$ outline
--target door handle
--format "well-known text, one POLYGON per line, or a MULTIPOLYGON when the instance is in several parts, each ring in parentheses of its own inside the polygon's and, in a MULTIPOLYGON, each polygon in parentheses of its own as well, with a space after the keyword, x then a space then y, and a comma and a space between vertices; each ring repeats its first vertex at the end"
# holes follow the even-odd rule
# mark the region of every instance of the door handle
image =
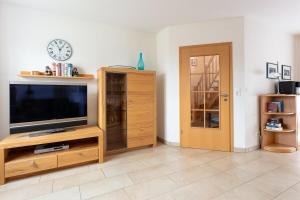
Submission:
POLYGON ((230 96, 225 92, 221 92, 220 96, 226 98, 230 96))

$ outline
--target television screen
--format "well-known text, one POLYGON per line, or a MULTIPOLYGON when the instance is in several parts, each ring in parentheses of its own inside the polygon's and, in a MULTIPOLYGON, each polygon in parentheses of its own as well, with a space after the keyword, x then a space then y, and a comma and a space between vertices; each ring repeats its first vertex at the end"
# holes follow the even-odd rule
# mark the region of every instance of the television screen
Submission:
POLYGON ((64 85, 28 84, 16 84, 10 83, 10 124, 23 123, 45 121, 50 120, 54 120, 76 118, 87 117, 87 85, 64 85))

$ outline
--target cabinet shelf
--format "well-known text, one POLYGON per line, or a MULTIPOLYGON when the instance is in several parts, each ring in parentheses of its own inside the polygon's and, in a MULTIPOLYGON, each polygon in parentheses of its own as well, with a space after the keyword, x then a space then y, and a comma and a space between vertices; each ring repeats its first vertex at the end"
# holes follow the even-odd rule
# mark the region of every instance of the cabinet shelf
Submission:
POLYGON ((291 153, 296 151, 297 149, 295 147, 281 144, 271 144, 266 146, 265 145, 264 150, 273 152, 282 153, 291 153))
POLYGON ((7 162, 5 163, 11 164, 17 162, 23 161, 30 160, 34 158, 41 158, 46 157, 50 155, 59 155, 68 153, 76 151, 84 150, 89 149, 98 148, 98 144, 99 143, 90 141, 88 142, 83 142, 71 144, 68 145, 70 145, 69 149, 65 150, 57 151, 46 153, 38 154, 34 154, 34 150, 33 148, 29 148, 25 150, 19 151, 13 151, 8 155, 7 162))
POLYGON ((280 131, 276 130, 273 130, 265 129, 263 130, 267 132, 282 133, 293 133, 297 130, 289 129, 284 129, 280 131))
POLYGON ((273 115, 286 116, 295 115, 295 113, 293 112, 266 112, 263 114, 268 115, 273 115))

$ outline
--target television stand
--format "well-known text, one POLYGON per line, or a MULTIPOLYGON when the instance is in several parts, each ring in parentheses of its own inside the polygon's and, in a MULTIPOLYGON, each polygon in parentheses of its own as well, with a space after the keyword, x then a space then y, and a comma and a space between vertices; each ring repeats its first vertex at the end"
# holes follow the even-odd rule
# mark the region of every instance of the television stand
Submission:
POLYGON ((35 174, 72 166, 92 162, 97 162, 102 163, 104 159, 103 131, 96 126, 88 126, 84 127, 77 127, 71 130, 65 130, 65 132, 61 132, 54 134, 41 135, 32 137, 30 133, 26 133, 14 134, 7 137, 0 141, 0 185, 3 185, 7 180, 14 179, 35 174), (34 150, 37 145, 46 144, 51 144, 63 141, 69 145, 69 149, 59 151, 40 154, 34 154, 34 150))
POLYGON ((29 135, 29 137, 34 137, 46 135, 59 133, 69 131, 74 130, 74 128, 59 128, 55 129, 46 130, 31 132, 29 135))

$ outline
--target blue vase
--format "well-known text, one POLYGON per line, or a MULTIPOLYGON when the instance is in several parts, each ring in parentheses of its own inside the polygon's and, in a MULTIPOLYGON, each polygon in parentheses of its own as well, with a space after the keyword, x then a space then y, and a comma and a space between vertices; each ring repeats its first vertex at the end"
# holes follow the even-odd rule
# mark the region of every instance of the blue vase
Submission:
POLYGON ((137 67, 139 71, 140 70, 144 70, 144 65, 143 56, 141 52, 140 55, 137 67))

